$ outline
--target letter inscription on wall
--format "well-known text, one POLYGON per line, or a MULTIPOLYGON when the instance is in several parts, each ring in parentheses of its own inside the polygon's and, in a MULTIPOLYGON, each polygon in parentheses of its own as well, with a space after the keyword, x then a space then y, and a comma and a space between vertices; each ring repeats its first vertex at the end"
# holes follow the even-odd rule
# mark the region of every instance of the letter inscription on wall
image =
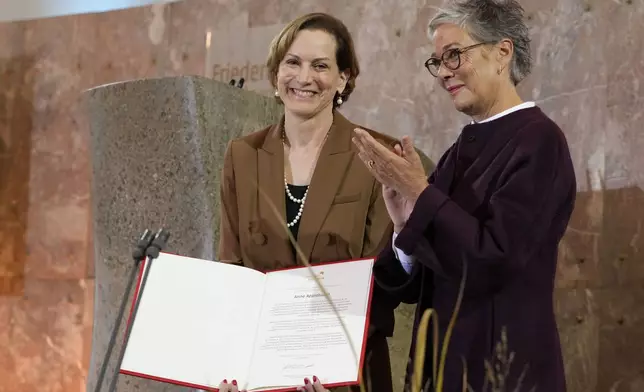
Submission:
POLYGON ((238 80, 243 77, 245 79, 244 88, 269 96, 273 96, 273 89, 270 85, 266 62, 271 41, 283 28, 285 24, 278 24, 254 27, 249 27, 248 20, 248 13, 243 13, 228 25, 211 31, 210 53, 206 61, 207 72, 206 76, 222 82, 228 83, 232 79, 238 80))

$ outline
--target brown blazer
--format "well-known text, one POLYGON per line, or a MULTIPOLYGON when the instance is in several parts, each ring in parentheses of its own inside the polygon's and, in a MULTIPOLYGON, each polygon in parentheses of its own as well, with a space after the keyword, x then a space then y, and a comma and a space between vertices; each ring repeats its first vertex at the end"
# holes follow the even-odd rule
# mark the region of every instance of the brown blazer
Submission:
MULTIPOLYGON (((382 197, 381 187, 357 156, 357 150, 351 140, 354 128, 359 127, 335 111, 332 128, 318 159, 300 221, 297 243, 310 263, 337 261, 376 256, 391 239, 393 228, 382 197)), ((236 263, 258 270, 267 271, 303 264, 302 260, 294 258, 286 224, 286 199, 284 183, 284 152, 281 137, 283 122, 230 142, 226 152, 221 187, 221 224, 217 260, 236 263)), ((373 290, 367 353, 363 374, 368 392, 392 392, 391 370, 386 336, 393 335, 395 301, 376 286, 373 290)), ((367 129, 370 134, 385 145, 391 146, 396 139, 367 129)), ((355 386, 350 388, 334 389, 334 391, 359 391, 355 386)))
MULTIPOLYGON (((357 156, 357 150, 351 140, 354 128, 359 127, 335 111, 334 120, 327 140, 321 151, 310 185, 299 228, 297 243, 311 263, 336 261, 376 256, 392 235, 392 225, 382 198, 381 187, 357 156)), ((268 271, 303 264, 301 260, 294 258, 285 221, 284 155, 281 136, 283 122, 232 141, 226 151, 221 187, 221 221, 218 260, 240 264, 257 270, 268 271)), ((368 130, 378 141, 390 146, 396 139, 368 130)))

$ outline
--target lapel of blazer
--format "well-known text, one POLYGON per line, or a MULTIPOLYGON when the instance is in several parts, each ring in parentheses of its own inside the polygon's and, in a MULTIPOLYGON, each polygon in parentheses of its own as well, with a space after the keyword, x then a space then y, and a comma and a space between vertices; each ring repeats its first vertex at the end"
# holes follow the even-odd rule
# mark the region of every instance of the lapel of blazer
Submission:
POLYGON ((299 229, 298 243, 304 255, 310 260, 316 239, 331 207, 334 199, 354 155, 351 139, 355 125, 350 122, 335 110, 333 123, 326 141, 322 148, 312 176, 306 201, 302 213, 299 229))
POLYGON ((484 146, 482 151, 463 175, 463 178, 455 186, 453 194, 451 196, 452 200, 459 204, 464 210, 471 214, 479 208, 484 201, 486 195, 487 187, 480 186, 478 182, 486 171, 496 171, 495 166, 495 159, 512 138, 516 130, 507 127, 496 130, 484 146))
MULTIPOLYGON (((281 137, 284 118, 282 117, 281 121, 270 129, 263 144, 262 148, 258 150, 258 181, 259 187, 258 196, 259 214, 267 224, 270 232, 275 234, 279 240, 278 244, 284 244, 287 251, 279 252, 279 257, 283 257, 287 258, 287 265, 293 265, 295 261, 288 245, 290 241, 288 234, 289 230, 285 223, 286 215, 284 180, 284 151, 281 137)), ((278 248, 273 251, 277 252, 278 248)))

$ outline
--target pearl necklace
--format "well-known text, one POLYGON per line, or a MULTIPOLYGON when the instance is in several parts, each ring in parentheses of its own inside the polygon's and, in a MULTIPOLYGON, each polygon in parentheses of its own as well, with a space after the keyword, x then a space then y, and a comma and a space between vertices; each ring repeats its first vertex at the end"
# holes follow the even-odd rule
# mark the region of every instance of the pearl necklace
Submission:
MULTIPOLYGON (((298 212, 295 217, 291 222, 287 222, 287 227, 292 227, 300 220, 303 210, 304 206, 310 187, 308 184, 306 187, 306 191, 301 199, 295 198, 290 191, 288 184, 286 172, 284 174, 284 185, 286 193, 290 200, 295 203, 300 205, 298 212)), ((283 131, 281 136, 283 144, 286 144, 285 137, 285 132, 283 131)), ((323 146, 328 136, 329 132, 327 132, 322 143, 323 146)), ((320 147, 320 151, 318 151, 318 155, 321 151, 322 147, 320 147)))
POLYGON ((298 212, 293 220, 293 221, 286 223, 289 228, 293 226, 298 222, 301 217, 303 210, 305 201, 309 190, 309 186, 306 187, 306 190, 302 198, 300 199, 295 198, 291 193, 288 186, 287 180, 285 174, 284 179, 285 188, 287 195, 291 201, 300 204, 298 212))

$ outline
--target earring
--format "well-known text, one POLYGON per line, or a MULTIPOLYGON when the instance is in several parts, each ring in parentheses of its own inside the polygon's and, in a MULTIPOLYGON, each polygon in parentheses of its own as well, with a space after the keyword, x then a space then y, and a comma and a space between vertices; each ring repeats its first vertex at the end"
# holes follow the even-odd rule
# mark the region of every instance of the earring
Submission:
POLYGON ((274 95, 275 97, 279 97, 279 93, 278 90, 275 90, 274 95))
POLYGON ((341 105, 343 102, 342 97, 338 97, 336 101, 337 105, 341 105))

